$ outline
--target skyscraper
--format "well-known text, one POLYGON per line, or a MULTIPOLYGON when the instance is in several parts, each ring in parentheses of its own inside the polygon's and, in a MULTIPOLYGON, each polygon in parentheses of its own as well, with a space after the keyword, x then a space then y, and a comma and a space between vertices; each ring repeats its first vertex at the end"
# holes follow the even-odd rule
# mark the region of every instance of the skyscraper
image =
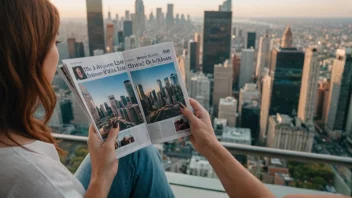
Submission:
POLYGON ((348 48, 346 49, 338 49, 336 53, 336 57, 334 61, 331 77, 330 91, 329 93, 328 104, 329 106, 327 120, 326 118, 325 123, 329 131, 344 131, 347 123, 348 113, 351 98, 352 88, 352 48, 348 48))
POLYGON ((298 113, 298 117, 304 122, 313 124, 313 122, 315 111, 317 99, 318 82, 319 80, 320 68, 317 49, 311 47, 306 50, 305 54, 305 58, 303 71, 302 78, 301 89, 299 103, 298 113))
POLYGON ((124 21, 124 25, 122 26, 124 26, 124 30, 123 35, 124 37, 128 37, 132 35, 133 34, 132 25, 132 21, 124 21))
POLYGON ((164 20, 162 17, 162 8, 156 8, 156 19, 157 23, 156 23, 158 26, 159 27, 163 24, 163 20, 164 20))
POLYGON ((263 82, 262 97, 261 101, 260 120, 260 133, 259 138, 262 144, 263 144, 266 136, 267 130, 267 126, 268 122, 270 105, 271 99, 271 93, 272 89, 271 88, 272 82, 271 78, 267 73, 263 78, 263 82))
POLYGON ((92 56, 94 55, 93 51, 97 49, 105 50, 104 31, 104 25, 102 9, 102 0, 86 0, 87 11, 87 15, 88 25, 87 24, 88 30, 89 47, 90 55, 92 56))
POLYGON ((293 44, 293 37, 292 32, 290 26, 287 26, 284 33, 281 43, 281 47, 284 48, 292 48, 293 44))
POLYGON ((219 6, 219 11, 223 11, 230 12, 232 11, 232 0, 225 0, 222 5, 219 6))
POLYGON ((115 116, 118 116, 118 111, 117 100, 116 100, 114 95, 110 95, 112 96, 108 96, 109 101, 112 111, 115 116))
POLYGON ((232 69, 228 60, 227 60, 222 64, 215 65, 214 72, 214 84, 213 99, 213 103, 214 107, 219 105, 220 98, 225 98, 229 96, 232 96, 232 69))
POLYGON ((131 83, 129 80, 127 80, 124 82, 125 88, 126 90, 132 103, 135 104, 137 104, 137 100, 131 83))
POLYGON ((191 98, 200 99, 202 99, 199 101, 204 108, 208 111, 209 111, 210 99, 210 82, 209 78, 202 73, 200 73, 190 78, 190 89, 189 87, 190 96, 191 98))
POLYGON ((219 109, 218 118, 222 119, 226 119, 229 127, 236 127, 236 122, 237 116, 236 118, 237 112, 237 101, 235 98, 231 97, 227 97, 225 98, 221 98, 219 104, 219 109))
POLYGON ((109 53, 114 51, 114 47, 113 49, 114 43, 114 25, 111 23, 107 23, 106 26, 106 52, 109 53))
POLYGON ((188 58, 189 64, 188 62, 191 71, 196 71, 197 69, 197 51, 198 47, 197 46, 197 42, 196 42, 192 40, 191 39, 188 43, 188 58))
MULTIPOLYGON (((241 126, 242 128, 242 120, 247 119, 249 118, 242 116, 242 108, 248 104, 250 104, 254 102, 260 104, 261 99, 261 95, 259 90, 257 89, 257 85, 253 83, 249 83, 244 85, 244 87, 240 89, 238 111, 239 119, 239 123, 241 126), (243 117, 244 119, 241 118, 243 117)), ((252 123, 255 124, 259 125, 259 123, 252 123)), ((253 121, 249 119, 251 122, 253 121)))
POLYGON ((268 129, 268 133, 267 146, 273 148, 298 151, 305 152, 311 152, 313 144, 314 137, 314 133, 304 126, 299 118, 295 118, 293 119, 289 116, 281 114, 270 116, 269 120, 268 129))
POLYGON ((135 3, 135 9, 136 27, 136 31, 135 35, 138 36, 139 36, 144 32, 145 28, 145 12, 143 0, 136 0, 135 3))
POLYGON ((136 91, 137 89, 137 93, 142 101, 144 99, 146 98, 143 88, 143 87, 140 83, 139 85, 137 85, 136 89, 137 87, 136 91))
POLYGON ((233 78, 233 89, 238 90, 239 80, 240 74, 241 58, 241 53, 233 53, 232 58, 232 68, 233 72, 232 70, 233 78))
POLYGON ((203 73, 208 74, 214 74, 214 65, 216 64, 223 63, 225 60, 230 59, 231 47, 231 42, 232 20, 232 12, 205 11, 204 15, 204 19, 203 52, 203 73))
POLYGON ((172 4, 167 4, 167 8, 166 19, 167 29, 171 28, 172 26, 173 28, 174 22, 174 5, 172 4))
POLYGON ((251 49, 243 49, 241 55, 239 82, 239 89, 243 88, 244 87, 246 83, 252 83, 254 80, 255 70, 254 65, 255 51, 252 47, 251 49))
POLYGON ((256 32, 248 32, 247 35, 247 49, 250 49, 252 47, 254 50, 256 47, 256 32))
POLYGON ((76 57, 75 48, 76 39, 74 38, 68 38, 67 40, 68 48, 69 58, 74 58, 76 57))
POLYGON ((292 39, 289 37, 292 37, 291 31, 286 31, 284 37, 283 35, 283 40, 286 40, 281 47, 273 49, 272 54, 270 72, 271 77, 273 81, 272 87, 272 91, 270 107, 270 115, 275 115, 276 113, 280 113, 288 115, 297 115, 298 104, 301 86, 302 74, 304 62, 304 52, 298 50, 292 46, 292 39))
POLYGON ((170 77, 171 81, 173 85, 179 85, 178 78, 177 74, 171 74, 170 77))
POLYGON ((125 20, 127 21, 131 20, 130 15, 130 11, 129 10, 125 10, 125 20))
POLYGON ((79 85, 82 92, 83 97, 93 118, 96 123, 100 118, 100 117, 96 109, 96 104, 95 106, 94 101, 92 97, 86 88, 87 87, 85 87, 81 84, 79 85))
POLYGON ((75 56, 76 58, 85 57, 84 46, 83 42, 76 42, 75 45, 75 56))
POLYGON ((197 61, 196 59, 197 62, 197 70, 199 70, 198 68, 199 68, 201 61, 201 42, 202 44, 201 37, 201 33, 200 35, 197 31, 194 36, 194 40, 197 44, 197 56, 196 54, 197 58, 196 57, 197 61))
POLYGON ((271 47, 270 42, 271 44, 271 39, 267 33, 266 35, 260 38, 258 53, 256 71, 256 76, 259 80, 265 75, 264 72, 264 68, 269 68, 270 64, 271 52, 271 47))

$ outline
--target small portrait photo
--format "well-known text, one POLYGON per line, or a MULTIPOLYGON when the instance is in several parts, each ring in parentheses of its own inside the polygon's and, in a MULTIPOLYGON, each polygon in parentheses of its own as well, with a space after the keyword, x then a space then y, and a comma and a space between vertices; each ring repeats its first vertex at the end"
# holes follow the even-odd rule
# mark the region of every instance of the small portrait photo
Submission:
POLYGON ((131 144, 135 142, 135 138, 133 137, 129 131, 127 132, 122 133, 124 134, 119 134, 118 139, 118 148, 120 148, 131 144))
POLYGON ((83 66, 77 66, 72 68, 76 78, 76 80, 83 80, 87 79, 87 76, 82 67, 83 66))
POLYGON ((176 132, 183 131, 190 128, 190 125, 188 121, 183 118, 176 120, 174 123, 176 131, 176 132))

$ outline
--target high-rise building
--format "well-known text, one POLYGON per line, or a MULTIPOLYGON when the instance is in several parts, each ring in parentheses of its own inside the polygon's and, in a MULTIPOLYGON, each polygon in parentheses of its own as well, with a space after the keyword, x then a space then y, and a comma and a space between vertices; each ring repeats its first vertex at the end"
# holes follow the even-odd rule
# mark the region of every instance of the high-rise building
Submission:
POLYGON ((84 46, 83 42, 76 42, 75 45, 75 56, 76 58, 85 57, 84 46))
POLYGON ((293 37, 292 32, 290 26, 287 26, 284 33, 281 43, 281 47, 284 48, 292 48, 293 46, 293 37))
POLYGON ((137 104, 137 100, 131 83, 129 80, 127 80, 124 82, 125 88, 126 90, 132 103, 135 104, 137 104))
POLYGON ((107 23, 106 26, 106 52, 109 53, 113 52, 114 50, 113 45, 114 47, 114 25, 111 23, 107 23))
POLYGON ((329 106, 327 119, 325 121, 326 126, 329 131, 344 131, 347 123, 352 121, 348 119, 348 111, 350 107, 350 103, 352 90, 352 48, 348 48, 346 49, 337 49, 336 56, 332 69, 330 89, 328 101, 329 106))
POLYGON ((327 118, 328 114, 328 110, 330 107, 329 108, 327 101, 328 103, 330 84, 330 80, 326 79, 322 79, 318 84, 319 84, 319 87, 317 92, 316 113, 315 112, 317 122, 318 121, 325 121, 327 118))
POLYGON ((197 44, 197 52, 196 56, 197 56, 196 60, 197 64, 197 70, 198 72, 199 68, 201 61, 201 43, 202 45, 201 37, 201 33, 200 35, 197 31, 194 36, 194 40, 197 44))
POLYGON ((75 58, 76 56, 75 47, 76 39, 74 38, 68 38, 67 40, 68 48, 69 58, 75 58))
POLYGON ((143 87, 141 84, 137 85, 136 89, 137 87, 136 91, 137 89, 137 95, 138 93, 139 97, 141 100, 146 98, 146 96, 144 92, 143 87))
POLYGON ((268 133, 267 146, 273 148, 281 149, 298 151, 303 152, 311 152, 313 144, 314 136, 314 132, 305 127, 305 125, 302 125, 301 120, 297 118, 292 119, 290 116, 282 114, 278 114, 276 115, 270 116, 269 120, 268 129, 268 133))
POLYGON ((202 98, 202 99, 203 100, 199 101, 204 108, 209 111, 210 99, 210 82, 209 78, 202 73, 200 73, 190 78, 190 86, 189 90, 190 94, 190 97, 193 98, 197 99, 202 98))
POLYGON ((203 68, 203 73, 208 74, 214 74, 214 65, 216 64, 223 63, 225 60, 230 59, 231 47, 231 42, 232 20, 232 12, 205 11, 204 15, 203 48, 203 62, 202 60, 203 68))
POLYGON ((269 35, 267 33, 266 35, 260 38, 258 53, 256 71, 256 76, 259 80, 265 75, 264 68, 269 68, 270 64, 271 52, 271 39, 269 35))
POLYGON ((146 24, 145 23, 146 19, 145 18, 145 10, 143 0, 136 0, 135 3, 135 10, 136 26, 136 30, 135 35, 138 36, 142 36, 140 35, 144 32, 146 24))
POLYGON ((177 74, 172 74, 171 73, 170 78, 172 85, 177 86, 179 85, 178 77, 177 74))
POLYGON ((243 128, 249 128, 251 131, 252 143, 256 143, 257 140, 259 135, 260 113, 261 92, 258 89, 256 84, 252 83, 253 84, 246 84, 243 89, 240 90, 239 99, 238 116, 239 126, 243 128))
POLYGON ((156 20, 157 22, 156 23, 159 28, 163 23, 163 19, 164 20, 162 17, 162 8, 156 8, 156 20))
POLYGON ((102 9, 102 0, 86 0, 87 11, 87 15, 88 25, 87 24, 88 29, 88 33, 89 47, 90 55, 92 56, 94 55, 93 51, 97 49, 105 50, 104 31, 104 25, 102 9))
POLYGON ((241 61, 241 53, 233 53, 232 58, 232 68, 233 72, 232 70, 233 76, 233 89, 236 90, 238 88, 239 84, 240 71, 241 61))
POLYGON ((214 72, 214 84, 213 99, 213 103, 214 107, 219 105, 220 98, 225 98, 229 96, 232 96, 232 69, 230 64, 228 60, 226 60, 223 64, 219 64, 215 65, 214 72))
POLYGON ((225 98, 221 98, 219 103, 219 107, 218 118, 222 119, 226 119, 229 127, 236 127, 237 111, 237 101, 235 98, 231 97, 227 97, 225 98))
POLYGON ((191 39, 188 43, 188 59, 189 63, 188 63, 190 67, 190 70, 195 72, 197 69, 197 42, 196 42, 192 40, 191 39))
POLYGON ((124 21, 124 26, 123 24, 124 29, 123 34, 124 37, 128 37, 132 35, 133 33, 132 21, 124 21))
POLYGON ((88 107, 88 109, 90 112, 95 122, 99 121, 100 119, 100 117, 96 109, 96 106, 93 99, 91 95, 86 88, 87 87, 85 87, 81 84, 79 85, 82 92, 83 97, 88 107))
POLYGON ((255 51, 252 47, 251 49, 243 49, 241 55, 240 73, 239 80, 239 89, 243 88, 244 87, 246 83, 251 83, 254 81, 255 69, 254 61, 255 55, 255 51))
POLYGON ((247 35, 247 44, 246 42, 247 49, 253 48, 254 50, 256 47, 256 32, 248 32, 247 35))
POLYGON ((261 101, 260 120, 260 133, 259 138, 262 144, 264 141, 266 137, 268 120, 269 116, 270 105, 271 101, 271 96, 272 86, 271 88, 272 82, 271 78, 267 73, 263 78, 262 98, 261 101))
POLYGON ((304 67, 303 70, 301 88, 300 97, 299 101, 298 116, 303 122, 313 124, 313 120, 314 118, 317 99, 318 82, 319 80, 320 68, 317 49, 311 47, 306 50, 305 55, 304 67))
POLYGON ((167 28, 168 29, 172 28, 174 24, 174 5, 172 4, 167 4, 166 22, 167 28))
POLYGON ((290 29, 284 33, 283 40, 287 40, 281 47, 272 49, 272 54, 270 71, 270 75, 273 81, 272 87, 272 91, 270 107, 270 115, 275 115, 276 113, 280 113, 288 115, 297 115, 298 104, 301 86, 302 74, 304 62, 304 52, 298 50, 290 45, 292 36, 290 29), (283 48, 288 47, 290 48, 283 48))
POLYGON ((219 6, 219 11, 231 12, 232 10, 232 0, 225 0, 222 5, 219 6))
POLYGON ((138 47, 138 44, 137 39, 135 35, 132 35, 128 37, 125 37, 124 44, 125 45, 124 49, 127 50, 134 49, 138 47))
POLYGON ((108 96, 108 97, 112 111, 115 116, 118 116, 119 115, 118 112, 117 100, 116 100, 114 95, 110 95, 112 96, 108 96))
POLYGON ((125 20, 127 21, 131 20, 130 15, 130 11, 129 10, 125 10, 125 20))

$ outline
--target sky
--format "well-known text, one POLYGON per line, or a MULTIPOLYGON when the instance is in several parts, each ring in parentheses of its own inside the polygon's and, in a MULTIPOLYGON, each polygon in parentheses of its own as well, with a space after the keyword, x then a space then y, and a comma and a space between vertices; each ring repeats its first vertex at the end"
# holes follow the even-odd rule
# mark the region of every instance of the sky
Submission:
MULTIPOLYGON (((233 4, 233 13, 234 17, 314 17, 352 17, 352 0, 232 0, 233 4)), ((187 15, 189 14, 193 17, 203 17, 204 13, 204 10, 217 10, 219 5, 224 1, 222 0, 147 0, 143 0, 145 7, 145 11, 148 17, 152 9, 155 17, 155 7, 161 7, 166 14, 166 5, 170 3, 174 4, 174 13, 183 13, 187 15)), ((86 0, 51 0, 59 9, 62 18, 81 18, 86 17, 86 0)), ((103 0, 103 12, 106 17, 109 7, 113 16, 117 13, 120 16, 124 16, 125 10, 129 10, 132 14, 134 11, 134 4, 135 0, 103 0)))
POLYGON ((123 73, 118 75, 112 76, 97 80, 82 83, 82 85, 86 87, 88 91, 91 95, 93 99, 96 106, 99 106, 105 102, 110 106, 111 106, 109 101, 108 96, 113 95, 115 96, 116 100, 121 100, 119 96, 128 96, 127 92, 124 85, 124 81, 129 80, 127 73, 123 73))
MULTIPOLYGON (((143 87, 143 89, 145 93, 146 94, 152 91, 153 90, 159 91, 159 87, 156 80, 160 79, 162 83, 163 87, 165 87, 165 83, 164 80, 166 77, 170 77, 171 74, 175 74, 176 73, 175 68, 173 63, 154 67, 142 70, 139 70, 131 72, 132 79, 134 83, 135 86, 138 86, 140 83, 143 87)), ((171 80, 169 79, 169 80, 171 84, 171 80)))

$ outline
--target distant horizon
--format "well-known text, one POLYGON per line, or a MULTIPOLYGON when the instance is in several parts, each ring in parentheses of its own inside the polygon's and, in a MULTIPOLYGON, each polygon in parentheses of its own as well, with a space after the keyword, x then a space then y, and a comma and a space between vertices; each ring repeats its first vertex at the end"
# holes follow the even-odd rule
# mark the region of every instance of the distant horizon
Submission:
MULTIPOLYGON (((242 1, 232 0, 232 9, 234 17, 245 18, 259 18, 257 17, 266 18, 281 18, 286 17, 290 18, 294 17, 307 18, 352 18, 352 12, 349 11, 352 6, 352 0, 337 0, 333 1, 325 0, 250 0, 242 1)), ((151 12, 156 15, 155 11, 157 7, 161 7, 165 16, 167 11, 166 7, 168 3, 174 4, 174 17, 178 13, 188 15, 188 14, 192 17, 203 17, 203 13, 205 10, 210 11, 217 11, 219 6, 225 0, 195 0, 191 1, 187 0, 143 0, 145 8, 145 13, 148 17, 151 12)), ((86 16, 86 0, 51 0, 58 8, 61 14, 62 18, 69 18, 76 17, 80 18, 86 16)), ((129 10, 131 14, 135 12, 134 7, 135 1, 131 0, 127 1, 103 0, 103 12, 105 19, 109 10, 110 10, 113 18, 117 13, 120 18, 124 16, 125 10, 129 10)))

